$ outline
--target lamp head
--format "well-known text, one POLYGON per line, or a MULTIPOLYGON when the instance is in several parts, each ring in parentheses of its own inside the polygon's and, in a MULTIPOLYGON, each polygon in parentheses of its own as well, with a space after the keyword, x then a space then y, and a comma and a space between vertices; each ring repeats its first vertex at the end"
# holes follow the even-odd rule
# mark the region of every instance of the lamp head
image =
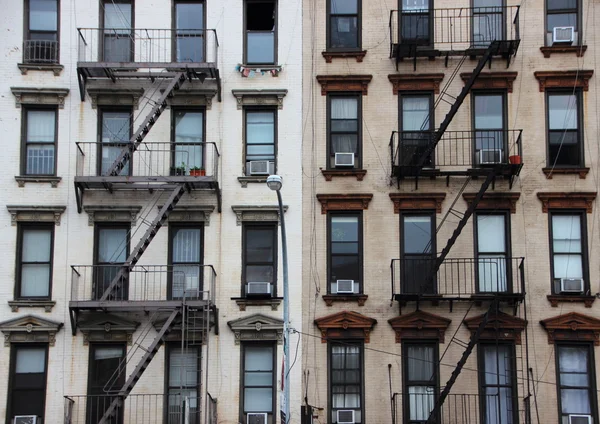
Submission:
POLYGON ((268 176, 267 181, 266 181, 268 186, 271 190, 278 191, 281 189, 282 185, 282 177, 278 175, 272 175, 268 176))

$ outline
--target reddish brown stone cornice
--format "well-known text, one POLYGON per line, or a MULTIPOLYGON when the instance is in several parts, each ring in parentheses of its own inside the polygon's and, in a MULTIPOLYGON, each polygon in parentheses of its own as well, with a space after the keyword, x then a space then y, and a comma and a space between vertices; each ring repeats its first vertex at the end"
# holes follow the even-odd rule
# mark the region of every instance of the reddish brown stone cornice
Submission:
POLYGON ((358 63, 362 62, 367 53, 366 49, 361 51, 348 51, 344 52, 338 51, 323 51, 322 54, 326 61, 326 63, 332 63, 333 58, 355 58, 358 63))
POLYGON ((549 58, 553 53, 576 53, 576 57, 582 57, 587 49, 587 45, 575 46, 562 46, 558 45, 556 46, 550 46, 540 47, 540 50, 543 54, 545 58, 549 58))
POLYGON ((542 212, 547 213, 549 209, 585 209, 587 213, 591 213, 594 199, 596 198, 597 192, 538 192, 537 197, 542 201, 542 212))
MULTIPOLYGON (((511 192, 507 193, 497 192, 492 192, 488 193, 485 193, 482 199, 477 205, 477 209, 499 209, 510 210, 511 213, 516 213, 516 203, 520 197, 520 193, 515 193, 511 192)), ((476 197, 477 193, 464 193, 463 197, 469 206, 476 197)))
POLYGON ((332 177, 356 177, 357 181, 362 181, 368 170, 360 169, 352 169, 344 170, 340 169, 332 170, 321 169, 322 175, 324 176, 326 181, 332 181, 332 177))
POLYGON ((370 201, 374 195, 370 193, 356 193, 352 194, 317 194, 317 198, 322 207, 322 214, 325 214, 329 211, 363 210, 367 209, 370 201))
POLYGON ((435 94, 439 94, 440 88, 440 83, 444 77, 444 73, 436 73, 434 74, 392 74, 388 75, 388 79, 393 85, 393 94, 397 95, 399 91, 434 91, 435 94))
POLYGON ((546 167, 541 170, 545 174, 547 179, 552 179, 554 174, 565 175, 579 175, 579 179, 585 179, 591 168, 554 168, 546 167))
POLYGON ((331 306, 335 302, 357 302, 359 307, 365 306, 364 305, 369 296, 364 294, 348 295, 340 295, 336 294, 334 295, 324 295, 322 296, 327 306, 331 306))
POLYGON ((592 317, 575 312, 571 312, 566 314, 560 315, 555 317, 540 321, 540 323, 548 333, 548 343, 552 344, 556 341, 593 341, 596 346, 600 345, 600 320, 592 317))
POLYGON ((446 196, 446 193, 389 193, 390 198, 394 204, 394 213, 398 214, 402 210, 435 209, 437 213, 441 213, 441 205, 446 196))
POLYGON ((326 95, 330 92, 360 92, 364 95, 368 95, 368 84, 372 79, 372 75, 317 75, 317 80, 321 85, 321 94, 326 95))
POLYGON ((321 332, 322 342, 325 343, 327 339, 354 338, 364 338, 365 343, 369 343, 370 339, 370 333, 377 320, 366 316, 356 312, 344 311, 316 319, 314 322, 321 332))
POLYGON ((585 91, 588 91, 589 87, 589 79, 592 77, 594 70, 582 70, 578 71, 572 70, 574 71, 540 71, 534 72, 534 76, 538 79, 539 85, 539 91, 542 92, 547 89, 558 88, 581 88, 585 91))
POLYGON ((419 310, 417 311, 390 319, 388 322, 394 330, 396 335, 395 339, 396 343, 400 343, 402 339, 439 339, 439 343, 444 343, 445 332, 452 320, 419 310))
POLYGON ((550 303, 552 307, 558 307, 558 303, 584 303, 586 308, 591 308, 597 296, 589 295, 569 295, 553 294, 551 295, 547 295, 547 298, 550 303))
MULTIPOLYGON (((513 90, 513 82, 516 78, 518 74, 517 72, 489 72, 483 73, 482 71, 476 79, 472 89, 506 89, 510 94, 513 90)), ((461 73, 460 76, 462 80, 466 83, 472 75, 471 73, 461 73)))
MULTIPOLYGON (((501 312, 497 312, 489 316, 489 319, 481 335, 481 339, 490 339, 509 340, 513 341, 517 344, 521 344, 521 333, 526 328, 527 322, 526 320, 501 312)), ((484 314, 466 319, 462 322, 470 331, 472 335, 476 332, 484 317, 484 314)))

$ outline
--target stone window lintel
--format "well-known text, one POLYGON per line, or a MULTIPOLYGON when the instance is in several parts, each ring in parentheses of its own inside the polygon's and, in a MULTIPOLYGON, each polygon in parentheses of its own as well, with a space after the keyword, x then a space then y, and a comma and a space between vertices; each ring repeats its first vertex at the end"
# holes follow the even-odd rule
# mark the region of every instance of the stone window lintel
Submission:
POLYGON ((373 193, 350 193, 346 194, 316 194, 317 198, 321 205, 322 214, 326 214, 329 211, 366 210, 373 196, 373 193))
POLYGON ((54 222, 56 226, 60 226, 62 213, 66 210, 66 206, 58 205, 60 206, 44 206, 22 205, 6 205, 7 209, 11 216, 11 225, 16 226, 18 222, 54 222))
POLYGON ((442 209, 442 203, 446 196, 446 193, 390 193, 389 195, 394 205, 394 213, 397 214, 402 210, 413 210, 434 209, 437 213, 441 213, 442 209))
POLYGON ((65 98, 69 93, 69 88, 46 88, 24 87, 11 87, 11 91, 15 98, 15 107, 20 108, 22 104, 45 105, 57 105, 59 109, 64 109, 65 98))
MULTIPOLYGON (((241 226, 243 222, 280 222, 279 213, 279 207, 276 205, 232 205, 231 207, 236 216, 236 222, 238 226, 241 226)), ((283 206, 284 214, 288 209, 288 205, 283 206)))
POLYGON ((584 92, 589 90, 589 81, 595 71, 592 70, 573 70, 569 71, 537 71, 533 73, 539 84, 539 91, 543 92, 548 89, 559 88, 582 88, 584 92))
POLYGON ((444 77, 444 73, 433 73, 429 74, 392 74, 388 75, 388 79, 393 85, 393 94, 397 95, 399 92, 408 91, 432 91, 436 94, 439 94, 440 90, 440 84, 444 77))
POLYGON ((321 94, 326 95, 331 92, 360 92, 364 95, 368 95, 368 86, 373 77, 372 75, 317 75, 316 78, 321 85, 321 94))
POLYGON ((596 192, 538 192, 537 196, 542 203, 542 212, 547 214, 550 209, 585 209, 588 213, 592 213, 592 206, 597 194, 596 192))
POLYGON ((289 91, 286 89, 233 89, 232 93, 236 100, 238 110, 241 110, 245 106, 277 106, 278 109, 283 109, 283 100, 289 91))
POLYGON ((97 222, 130 222, 134 227, 136 224, 137 216, 141 210, 141 206, 113 206, 92 205, 82 207, 88 215, 88 225, 92 226, 97 222))
POLYGON ((99 106, 132 106, 134 110, 137 110, 139 106, 139 100, 142 96, 144 92, 144 88, 134 89, 129 89, 121 88, 123 89, 108 88, 94 88, 90 87, 87 91, 90 96, 91 100, 92 109, 95 109, 99 106))

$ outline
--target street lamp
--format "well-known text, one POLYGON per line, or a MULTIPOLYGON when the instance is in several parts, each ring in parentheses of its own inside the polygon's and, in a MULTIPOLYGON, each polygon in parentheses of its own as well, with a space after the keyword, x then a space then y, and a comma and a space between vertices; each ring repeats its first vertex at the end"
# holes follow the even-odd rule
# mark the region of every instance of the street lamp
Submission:
POLYGON ((286 232, 282 198, 280 191, 282 187, 282 177, 277 175, 270 175, 267 179, 267 184, 270 189, 276 191, 278 200, 279 210, 279 214, 281 223, 283 267, 283 305, 284 325, 283 329, 284 343, 284 389, 283 398, 285 419, 285 423, 290 422, 289 376, 289 370, 290 366, 289 361, 289 295, 288 272, 288 262, 287 251, 286 232))

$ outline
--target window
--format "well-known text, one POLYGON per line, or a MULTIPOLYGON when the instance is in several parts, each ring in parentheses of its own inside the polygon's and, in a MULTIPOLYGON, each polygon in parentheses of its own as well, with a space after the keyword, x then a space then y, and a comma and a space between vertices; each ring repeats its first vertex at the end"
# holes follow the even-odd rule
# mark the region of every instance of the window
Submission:
POLYGON ((328 126, 329 138, 329 159, 328 168, 334 168, 350 169, 355 168, 362 168, 361 153, 361 116, 362 100, 360 94, 353 94, 349 95, 328 95, 329 113, 329 122, 328 126))
POLYGON ((363 385, 363 344, 358 342, 329 342, 329 353, 330 357, 329 366, 329 382, 331 423, 338 423, 338 414, 345 418, 353 414, 355 423, 362 423, 363 385))
POLYGON ((435 258, 436 247, 435 242, 435 217, 433 212, 429 213, 417 214, 406 213, 401 215, 401 255, 402 277, 402 293, 434 294, 437 290, 436 277, 433 273, 433 262, 435 258))
POLYGON ((362 214, 360 213, 330 213, 328 217, 329 223, 329 259, 330 293, 335 294, 345 294, 362 293, 362 214))
POLYGON ((327 0, 328 26, 328 42, 327 44, 328 50, 337 50, 344 51, 360 49, 361 43, 360 12, 361 14, 361 0, 327 0))
MULTIPOLYGON (((98 169, 99 175, 107 175, 115 161, 129 142, 132 134, 132 115, 131 108, 127 110, 101 110, 99 116, 100 120, 100 124, 98 160, 98 169)), ((131 157, 118 175, 131 175, 132 159, 131 157)))
POLYGON ((203 278, 202 268, 203 252, 203 231, 202 227, 188 225, 188 226, 170 225, 170 270, 172 271, 170 282, 169 298, 173 299, 190 298, 196 298, 201 297, 203 278))
MULTIPOLYGON (((101 419, 115 397, 106 394, 118 392, 123 386, 125 382, 126 370, 126 351, 125 344, 118 343, 108 344, 95 344, 90 344, 90 351, 88 371, 88 383, 86 417, 86 424, 97 424, 101 419)), ((116 424, 123 424, 123 408, 118 408, 116 416, 109 422, 116 424)))
POLYGON ((266 225, 250 224, 244 224, 243 247, 243 292, 246 296, 250 295, 255 296, 276 296, 277 277, 277 224, 266 225))
POLYGON ((507 213, 485 213, 477 212, 475 221, 476 227, 476 252, 478 292, 482 293, 487 292, 511 292, 511 280, 510 243, 509 216, 507 213))
POLYGON ((11 348, 10 373, 10 380, 8 392, 7 422, 12 422, 13 416, 26 415, 35 415, 43 420, 45 413, 45 399, 47 376, 48 348, 47 345, 25 345, 13 344, 11 348))
POLYGON ((200 367, 201 351, 199 346, 187 346, 182 349, 180 343, 172 343, 167 346, 167 375, 166 379, 168 383, 168 405, 166 409, 167 418, 166 424, 178 424, 183 423, 182 414, 189 406, 189 415, 187 415, 185 422, 191 424, 198 424, 200 421, 200 411, 201 401, 199 392, 200 388, 200 367))
POLYGON ((505 40, 504 6, 504 0, 473 0, 473 37, 472 42, 474 48, 487 48, 492 41, 499 40, 505 40))
MULTIPOLYGON (((122 265, 126 260, 129 255, 129 238, 130 224, 113 224, 103 225, 97 224, 95 230, 95 245, 94 276, 93 299, 100 299, 108 288, 113 280, 117 275, 122 265)), ((124 280, 117 288, 110 293, 109 300, 128 300, 128 281, 124 280)))
POLYGON ((252 424, 252 421, 247 420, 249 414, 253 413, 258 414, 264 413, 268 414, 268 423, 275 423, 275 403, 276 399, 275 392, 275 357, 276 353, 274 344, 250 343, 243 343, 243 362, 242 366, 243 372, 243 378, 241 394, 241 411, 242 415, 240 421, 245 424, 252 424))
POLYGON ((246 175, 260 175, 264 176, 274 174, 276 170, 276 156, 277 112, 273 109, 245 109, 245 134, 246 148, 245 153, 246 175))
POLYGON ((250 65, 272 65, 276 64, 277 58, 277 22, 276 1, 272 0, 245 0, 245 54, 244 63, 250 65))
POLYGON ((174 120, 173 124, 174 152, 171 171, 171 175, 186 175, 193 168, 204 168, 204 110, 183 110, 174 109, 172 115, 174 120))
POLYGON ((59 25, 59 4, 58 0, 25 0, 25 7, 24 63, 47 63, 54 64, 58 63, 59 41, 59 35, 58 31, 59 25))
MULTIPOLYGON (((569 421, 569 415, 579 415, 590 416, 593 423, 597 422, 597 412, 594 363, 594 358, 592 346, 585 344, 579 344, 569 345, 557 344, 556 348, 558 383, 558 392, 560 424, 570 424, 578 421, 569 421)), ((581 420, 580 422, 588 422, 581 420)))
POLYGON ((479 360, 480 400, 483 424, 513 424, 518 422, 518 404, 516 391, 514 346, 509 344, 489 344, 479 344, 479 360))
POLYGON ((581 131, 581 120, 580 116, 581 100, 581 94, 579 91, 571 92, 550 92, 547 94, 548 126, 548 141, 549 145, 548 150, 548 166, 555 167, 584 167, 583 152, 583 137, 581 131))
POLYGON ((473 118, 475 145, 474 148, 474 164, 480 166, 507 163, 507 145, 505 94, 503 93, 473 93, 473 100, 474 104, 473 111, 473 118))
POLYGON ((19 224, 17 275, 17 281, 15 298, 22 299, 50 299, 52 276, 54 223, 50 224, 35 224, 31 225, 23 224, 19 224))
POLYGON ((432 0, 401 0, 400 38, 401 42, 409 42, 424 46, 429 46, 432 42, 433 35, 432 14, 432 0))
POLYGON ((569 294, 581 294, 589 291, 589 285, 587 255, 586 222, 585 213, 551 212, 551 252, 553 287, 554 293, 569 294))
POLYGON ((439 391, 438 376, 438 343, 403 342, 403 361, 404 395, 403 400, 404 422, 412 424, 422 423, 426 423, 433 408, 439 391))
POLYGON ((133 27, 133 2, 128 0, 102 0, 101 3, 101 28, 103 28, 102 47, 101 51, 103 55, 102 60, 105 62, 131 62, 133 57, 134 41, 132 29, 133 27))
POLYGON ((174 27, 176 32, 175 59, 176 62, 186 62, 197 63, 204 62, 205 35, 204 24, 204 2, 184 0, 175 0, 174 9, 174 27))
POLYGON ((580 19, 579 14, 580 7, 579 0, 546 0, 546 26, 547 34, 546 45, 553 45, 553 32, 555 27, 573 27, 575 32, 574 40, 573 44, 579 45, 579 41, 583 38, 578 34, 580 25, 579 24, 580 19))
MULTIPOLYGON (((426 94, 402 94, 399 96, 400 106, 400 114, 399 118, 400 126, 400 143, 401 163, 405 165, 410 165, 414 166, 419 165, 423 156, 427 151, 431 143, 431 131, 433 127, 433 96, 431 92, 426 94)), ((434 167, 434 152, 431 153, 421 165, 429 167, 434 167)))
POLYGON ((51 176, 56 175, 56 151, 57 129, 57 108, 49 108, 41 109, 27 107, 23 109, 23 154, 21 170, 22 175, 43 176, 41 175, 51 176))

